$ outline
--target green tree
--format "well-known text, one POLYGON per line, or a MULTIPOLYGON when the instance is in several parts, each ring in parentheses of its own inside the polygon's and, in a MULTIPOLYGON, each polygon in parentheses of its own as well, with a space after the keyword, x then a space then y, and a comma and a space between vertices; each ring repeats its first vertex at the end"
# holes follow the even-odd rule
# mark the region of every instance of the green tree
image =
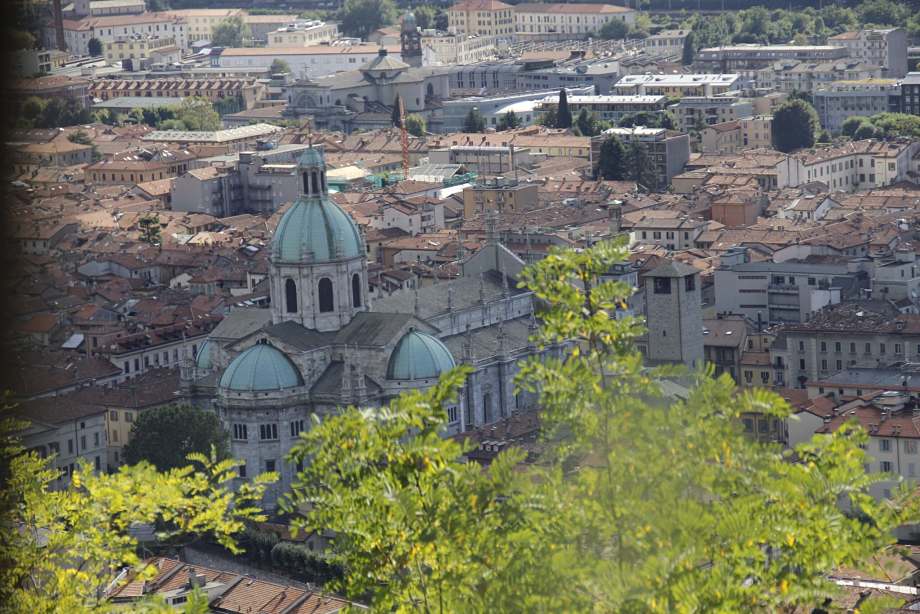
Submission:
POLYGON ((908 6, 903 3, 895 2, 891 0, 864 0, 857 8, 858 17, 861 24, 874 25, 902 26, 906 24, 908 20, 912 15, 908 6))
POLYGON ((577 133, 583 136, 595 136, 598 132, 598 122, 596 116, 592 113, 588 112, 587 108, 582 108, 576 118, 575 123, 575 129, 577 133))
POLYGON ((272 62, 269 70, 270 74, 280 74, 285 73, 290 74, 291 70, 290 66, 287 62, 280 58, 275 58, 272 62))
POLYGON ((391 119, 393 126, 398 128, 402 126, 402 116, 400 108, 401 103, 401 99, 399 94, 397 93, 394 99, 391 112, 391 119))
MULTIPOLYGON (((129 534, 133 524, 155 524, 162 542, 180 545, 209 534, 232 552, 240 552, 235 537, 247 523, 267 519, 256 506, 261 501, 265 485, 278 477, 267 473, 236 487, 238 462, 230 460, 221 461, 202 455, 193 455, 190 466, 161 473, 148 463, 122 467, 115 474, 96 474, 87 462, 78 462, 65 489, 57 488, 59 472, 51 467, 52 457, 42 458, 34 451, 25 452, 17 434, 27 423, 4 415, 0 429, 3 480, 2 497, 3 523, 0 532, 0 562, 5 570, 0 576, 0 602, 9 612, 69 612, 81 614, 114 610, 102 593, 122 567, 134 568, 140 578, 151 578, 157 571, 141 563, 137 541, 129 534)), ((146 611, 168 612, 168 608, 151 605, 146 611)), ((186 611, 207 612, 199 608, 186 611)))
POLYGON ((920 116, 901 113, 886 113, 873 115, 870 120, 877 130, 880 137, 887 138, 905 137, 908 138, 920 138, 920 116))
POLYGON ((694 34, 692 31, 686 36, 682 51, 682 57, 681 61, 684 66, 689 66, 694 62, 696 51, 694 34))
POLYGON ((678 399, 666 398, 662 378, 679 373, 673 367, 648 368, 632 342, 644 332, 638 319, 610 317, 633 291, 625 282, 602 281, 612 266, 629 258, 624 242, 600 244, 582 251, 553 249, 548 257, 526 268, 519 279, 543 303, 542 326, 532 341, 542 348, 568 344, 567 352, 526 362, 517 379, 518 388, 540 394, 543 455, 523 472, 515 469, 525 454, 514 446, 501 452, 487 468, 460 459, 466 447, 454 438, 441 438, 450 405, 470 368, 451 370, 432 390, 407 392, 383 411, 352 409, 318 422, 295 447, 289 461, 309 461, 285 503, 288 510, 311 509, 299 523, 305 528, 334 530, 333 554, 347 574, 339 586, 351 595, 367 595, 374 611, 473 612, 773 612, 810 611, 838 590, 826 575, 841 566, 857 565, 893 543, 892 528, 917 517, 916 496, 903 487, 890 502, 877 503, 866 490, 883 476, 864 472, 866 432, 853 423, 796 448, 795 461, 775 447, 748 440, 739 426, 742 415, 754 413, 781 420, 791 411, 782 397, 762 389, 740 391, 727 373, 715 379, 710 368, 690 375, 691 389, 678 399))
POLYGON ((870 120, 866 120, 860 124, 853 134, 853 138, 857 140, 868 139, 879 137, 879 132, 870 120))
POLYGON ((182 124, 186 130, 195 131, 210 131, 219 130, 221 127, 220 117, 209 100, 205 98, 192 96, 182 100, 176 112, 176 117, 182 124))
POLYGON ((621 140, 615 135, 609 135, 602 143, 599 152, 598 166, 597 173, 599 178, 610 180, 622 180, 626 179, 626 150, 621 140))
POLYGON ((88 54, 93 57, 97 57, 103 55, 103 46, 101 41, 97 38, 93 37, 88 41, 87 46, 88 54))
POLYGON ((797 149, 812 147, 815 141, 815 132, 819 125, 817 114, 811 105, 800 99, 791 99, 778 107, 773 115, 773 142, 776 149, 783 152, 790 152, 797 149))
POLYGON ((845 120, 841 126, 841 134, 845 136, 852 137, 856 131, 866 120, 866 118, 862 116, 850 116, 845 120))
POLYGON ((464 121, 463 131, 469 133, 474 133, 483 132, 485 129, 485 121, 477 108, 473 107, 468 113, 464 121))
POLYGON ((657 175, 656 175, 645 145, 637 142, 631 142, 626 148, 626 155, 627 177, 638 184, 652 191, 659 189, 657 175))
POLYGON ((338 15, 342 31, 345 35, 366 39, 369 34, 379 28, 394 23, 396 16, 396 9, 392 0, 346 0, 338 15))
POLYGON ((510 110, 504 114, 499 121, 498 130, 511 130, 520 127, 521 121, 513 110, 510 110))
POLYGON ((132 426, 131 437, 124 449, 124 459, 129 465, 144 461, 152 463, 158 470, 163 471, 184 466, 188 455, 194 453, 206 453, 213 448, 219 461, 229 457, 229 442, 227 433, 214 412, 203 410, 189 406, 168 406, 142 411, 132 426))
POLYGON ((569 129, 572 125, 572 118, 567 99, 567 93, 565 88, 561 88, 559 94, 558 105, 556 111, 556 118, 555 127, 558 128, 569 129))
POLYGON ((550 105, 544 108, 546 109, 541 114, 537 120, 538 124, 548 127, 555 127, 557 122, 557 105, 550 105))
POLYGON ((158 214, 152 213, 141 217, 138 223, 141 233, 141 240, 149 244, 154 245, 160 244, 161 239, 160 220, 158 214))
POLYGON ((89 135, 86 131, 81 129, 76 131, 72 133, 67 136, 68 141, 73 143, 87 145, 92 145, 93 142, 89 135))
POLYGON ((214 46, 229 47, 243 47, 244 41, 251 38, 251 32, 249 27, 240 16, 232 16, 222 20, 212 28, 211 41, 214 46))
POLYGON ((617 19, 612 19, 603 25, 598 32, 598 36, 603 39, 612 40, 621 40, 627 38, 629 31, 629 27, 624 21, 617 19))
POLYGON ((414 7, 412 11, 416 19, 417 26, 423 30, 434 28, 437 11, 433 6, 427 4, 414 7))
POLYGON ((406 117, 406 129, 409 134, 418 137, 423 137, 427 130, 426 120, 421 116, 417 114, 411 114, 406 117))

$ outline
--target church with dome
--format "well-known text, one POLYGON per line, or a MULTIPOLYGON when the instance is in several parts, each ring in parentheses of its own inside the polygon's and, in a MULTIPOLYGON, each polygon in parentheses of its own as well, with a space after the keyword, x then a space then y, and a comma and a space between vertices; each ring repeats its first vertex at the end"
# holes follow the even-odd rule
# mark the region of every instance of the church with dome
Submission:
POLYGON ((405 390, 429 388, 446 371, 463 362, 473 368, 455 404, 448 408, 448 435, 466 431, 534 407, 532 394, 516 391, 513 382, 521 361, 539 352, 529 339, 536 329, 533 293, 517 288, 515 277, 525 264, 494 239, 462 262, 462 277, 411 290, 405 290, 369 301, 366 246, 361 232, 351 217, 328 197, 324 156, 320 148, 308 148, 298 162, 303 194, 283 214, 272 239, 269 261, 270 308, 238 308, 230 311, 190 362, 182 366, 182 394, 190 403, 215 410, 230 435, 231 454, 247 463, 244 477, 275 470, 282 477, 265 499, 271 509, 277 496, 288 489, 298 469, 284 458, 313 415, 330 415, 345 406, 380 407, 405 390))

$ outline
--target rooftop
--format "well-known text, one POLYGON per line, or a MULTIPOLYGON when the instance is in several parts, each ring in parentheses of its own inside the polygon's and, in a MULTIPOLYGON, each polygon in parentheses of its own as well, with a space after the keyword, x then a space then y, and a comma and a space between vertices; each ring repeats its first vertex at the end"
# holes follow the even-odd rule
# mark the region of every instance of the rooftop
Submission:
POLYGON ((282 131, 282 128, 271 124, 259 123, 253 125, 214 131, 184 131, 178 130, 156 131, 149 133, 141 138, 145 141, 162 142, 208 142, 221 143, 270 135, 282 131))

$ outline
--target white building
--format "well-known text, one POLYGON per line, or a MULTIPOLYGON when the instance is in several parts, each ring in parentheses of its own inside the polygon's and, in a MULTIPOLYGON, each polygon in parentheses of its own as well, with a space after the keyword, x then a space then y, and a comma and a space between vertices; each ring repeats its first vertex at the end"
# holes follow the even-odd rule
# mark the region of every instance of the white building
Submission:
POLYGON ((693 96, 704 96, 709 97, 742 88, 743 82, 740 74, 714 74, 704 73, 702 74, 647 74, 625 75, 612 87, 612 93, 626 95, 660 95, 676 97, 693 96))
MULTIPOLYGON (((219 68, 263 68, 267 70, 275 59, 284 60, 289 66, 294 77, 321 77, 343 71, 354 71, 377 59, 381 48, 374 45, 360 44, 362 45, 323 45, 292 47, 240 48, 228 48, 223 50, 218 60, 219 68)), ((396 60, 400 60, 400 47, 386 48, 389 56, 396 60)))
POLYGON ((616 20, 631 26, 635 21, 636 11, 626 7, 607 4, 567 3, 524 3, 513 6, 515 32, 523 34, 572 34, 585 36, 597 33, 606 23, 616 20))
MULTIPOLYGON (((64 20, 64 36, 68 51, 73 55, 82 56, 89 55, 88 43, 92 39, 98 39, 103 46, 120 38, 151 37, 173 38, 180 49, 188 48, 187 23, 179 18, 151 13, 145 13, 140 15, 121 15, 105 17, 88 17, 77 20, 64 20)), ((54 28, 52 24, 44 29, 45 46, 52 49, 56 46, 54 28)))
POLYGON ((643 42, 644 49, 647 54, 658 57, 682 56, 685 42, 690 30, 686 29, 678 29, 674 30, 664 30, 655 34, 648 36, 643 42))
POLYGON ((339 38, 338 23, 328 23, 316 20, 298 20, 267 34, 267 47, 305 47, 333 41, 339 38))
POLYGON ((845 120, 852 116, 869 117, 883 112, 898 111, 901 89, 895 79, 871 79, 858 81, 838 81, 817 90, 813 93, 814 106, 822 126, 832 133, 839 133, 845 120))
POLYGON ((907 38, 906 31, 901 28, 889 28, 887 29, 869 29, 845 32, 828 39, 828 45, 846 48, 850 57, 857 58, 866 63, 882 67, 884 77, 899 78, 906 76, 908 70, 907 51, 907 38))

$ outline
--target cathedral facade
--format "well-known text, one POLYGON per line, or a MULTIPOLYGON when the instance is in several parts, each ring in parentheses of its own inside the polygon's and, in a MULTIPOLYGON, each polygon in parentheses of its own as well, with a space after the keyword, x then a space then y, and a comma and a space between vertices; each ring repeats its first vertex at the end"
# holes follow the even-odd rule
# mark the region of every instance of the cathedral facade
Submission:
MULTIPOLYGON (((244 478, 266 471, 276 471, 282 476, 265 498, 270 509, 279 495, 288 490, 299 468, 287 462, 286 456, 301 431, 309 428, 313 415, 329 415, 346 406, 380 407, 406 390, 430 388, 441 374, 462 362, 474 367, 454 405, 448 407, 448 435, 460 433, 534 407, 534 397, 515 390, 514 379, 520 361, 541 352, 530 340, 536 329, 533 294, 517 288, 515 280, 524 263, 494 240, 463 263, 463 277, 414 290, 402 290, 371 303, 368 295, 366 246, 358 228, 350 216, 329 198, 322 150, 311 148, 298 160, 303 194, 283 215, 272 239, 270 257, 270 308, 233 309, 214 330, 195 358, 182 368, 183 393, 192 403, 215 410, 230 435, 232 456, 246 462, 244 478)), ((541 351, 558 352, 560 347, 541 351)))

